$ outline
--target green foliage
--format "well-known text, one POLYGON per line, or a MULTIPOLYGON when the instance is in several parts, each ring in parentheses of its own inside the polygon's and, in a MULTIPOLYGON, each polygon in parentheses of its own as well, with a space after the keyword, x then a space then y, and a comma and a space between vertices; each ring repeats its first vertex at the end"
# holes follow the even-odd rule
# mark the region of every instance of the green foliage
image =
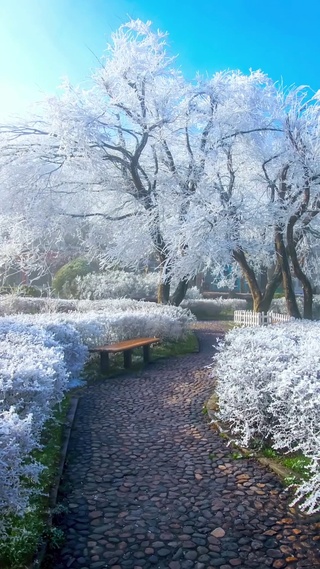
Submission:
POLYGON ((243 454, 239 452, 235 451, 236 452, 233 452, 230 456, 231 459, 236 460, 240 460, 245 458, 243 454))
POLYGON ((273 449, 270 447, 266 447, 261 450, 262 455, 267 458, 277 458, 278 456, 277 452, 273 449))
POLYGON ((38 287, 29 285, 25 285, 13 286, 5 285, 1 287, 0 288, 0 295, 5 295, 14 294, 18 296, 34 297, 37 298, 43 296, 43 291, 41 291, 38 287))
POLYGON ((12 291, 20 296, 33 297, 37 298, 42 296, 41 291, 40 289, 34 286, 22 285, 21 285, 12 291))
POLYGON ((46 467, 40 478, 39 493, 32 501, 32 510, 27 512, 23 517, 12 516, 8 530, 8 538, 0 540, 0 569, 24 569, 32 560, 43 540, 49 538, 52 547, 57 547, 63 542, 61 532, 55 528, 48 529, 46 525, 50 508, 49 493, 56 477, 59 464, 63 433, 63 425, 69 406, 69 401, 67 397, 54 414, 54 418, 47 423, 42 439, 43 448, 35 453, 36 458, 46 467))
POLYGON ((9 285, 4 285, 0 287, 0 295, 7 295, 12 294, 14 288, 9 285))
POLYGON ((301 478, 307 479, 309 474, 307 468, 311 461, 306 457, 300 453, 298 454, 284 455, 279 453, 271 447, 266 446, 261 449, 261 453, 264 457, 272 459, 287 469, 292 471, 294 475, 295 475, 301 478))
POLYGON ((70 285, 74 278, 78 276, 84 276, 93 271, 94 269, 93 265, 83 258, 79 257, 70 261, 58 270, 55 275, 52 282, 52 287, 55 294, 59 295, 63 292, 63 288, 66 284, 70 285))
POLYGON ((293 476, 288 476, 284 478, 282 480, 285 487, 287 487, 298 484, 299 481, 297 477, 293 476))
POLYGON ((56 527, 52 526, 45 531, 44 537, 48 542, 50 550, 51 549, 60 549, 63 545, 65 541, 65 536, 64 532, 60 529, 56 527))
POLYGON ((306 457, 302 455, 297 455, 299 456, 295 456, 289 457, 285 456, 281 458, 281 464, 287 468, 298 474, 300 476, 304 478, 308 477, 308 473, 307 468, 311 461, 306 457))

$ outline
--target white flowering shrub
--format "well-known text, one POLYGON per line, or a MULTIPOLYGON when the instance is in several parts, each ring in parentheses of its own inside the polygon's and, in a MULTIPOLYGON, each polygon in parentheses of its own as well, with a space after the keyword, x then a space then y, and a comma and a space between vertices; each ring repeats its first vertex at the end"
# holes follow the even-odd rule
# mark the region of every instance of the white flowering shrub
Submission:
POLYGON ((159 278, 159 273, 151 273, 141 274, 115 270, 102 273, 92 273, 82 277, 77 277, 69 284, 63 287, 64 296, 73 298, 96 300, 112 298, 120 298, 124 297, 131 298, 139 298, 156 297, 159 278))
POLYGON ((69 375, 65 362, 63 348, 54 337, 53 333, 38 326, 21 323, 18 318, 0 318, 0 533, 5 533, 5 523, 8 515, 24 513, 35 490, 35 486, 31 484, 36 482, 43 467, 29 454, 39 446, 41 432, 45 422, 51 417, 53 407, 60 402, 67 387, 69 375))
POLYGON ((32 330, 35 325, 49 335, 62 352, 63 356, 64 364, 68 372, 69 378, 77 377, 83 368, 88 355, 88 347, 83 341, 80 333, 69 316, 65 314, 55 313, 44 313, 35 315, 19 315, 11 317, 11 322, 15 322, 24 325, 28 330, 32 330))
POLYGON ((204 316, 208 318, 214 318, 218 316, 223 313, 232 311, 237 310, 244 310, 247 308, 247 304, 246 300, 242 299, 238 299, 224 298, 220 297, 215 299, 191 298, 187 298, 181 302, 181 306, 190 310, 194 314, 199 317, 204 316))
MULTIPOLYGON (((273 299, 270 309, 274 311, 274 312, 278 312, 282 314, 287 314, 287 307, 285 297, 280 297, 282 298, 273 299)), ((320 295, 313 295, 313 318, 319 320, 320 318, 320 295)), ((301 315, 303 315, 303 299, 302 295, 297 297, 297 302, 301 315)))
MULTIPOLYGON (((168 305, 161 305, 149 302, 142 302, 129 299, 109 299, 111 300, 89 301, 77 301, 77 311, 66 314, 52 313, 48 314, 22 315, 16 316, 17 320, 26 324, 36 324, 51 332, 54 325, 55 329, 54 338, 64 347, 68 343, 62 340, 66 332, 65 328, 58 333, 58 326, 73 328, 79 336, 79 340, 72 340, 75 345, 80 341, 84 347, 90 348, 101 344, 129 339, 137 337, 156 336, 164 340, 175 341, 182 339, 186 333, 190 324, 194 319, 190 312, 181 308, 168 305)), ((68 370, 73 373, 77 373, 74 368, 76 361, 83 361, 88 353, 79 348, 72 364, 70 355, 68 359, 68 370)), ((76 350, 74 348, 70 348, 68 352, 76 350)))
POLYGON ((20 483, 22 479, 37 483, 39 475, 42 471, 42 466, 32 459, 30 455, 34 449, 38 447, 38 442, 33 431, 32 418, 31 413, 22 419, 12 406, 6 411, 0 411, 0 535, 5 534, 5 528, 6 518, 12 515, 22 515, 28 507, 30 498, 33 493, 29 485, 20 483))
POLYGON ((224 347, 220 347, 219 353, 216 359, 217 393, 219 400, 219 416, 222 421, 228 423, 242 445, 247 446, 256 439, 271 441, 273 448, 286 452, 299 451, 310 459, 310 478, 299 487, 295 502, 302 501, 301 507, 310 513, 320 510, 320 352, 319 347, 320 323, 308 321, 296 321, 270 327, 234 329, 227 334, 224 347))
POLYGON ((186 300, 190 300, 203 299, 203 296, 199 290, 195 285, 194 287, 188 288, 186 293, 185 298, 186 300))
POLYGON ((67 385, 68 375, 64 361, 62 348, 48 336, 48 340, 41 335, 32 335, 25 331, 23 334, 15 332, 9 332, 4 339, 0 339, 0 408, 6 410, 13 406, 22 418, 31 413, 34 421, 35 429, 40 429, 47 418, 53 405, 61 400, 67 385))
POLYGON ((22 297, 15 295, 8 295, 0 297, 0 317, 12 315, 20 313, 29 314, 33 314, 53 312, 67 312, 76 310, 76 303, 70 300, 63 299, 45 298, 22 297))

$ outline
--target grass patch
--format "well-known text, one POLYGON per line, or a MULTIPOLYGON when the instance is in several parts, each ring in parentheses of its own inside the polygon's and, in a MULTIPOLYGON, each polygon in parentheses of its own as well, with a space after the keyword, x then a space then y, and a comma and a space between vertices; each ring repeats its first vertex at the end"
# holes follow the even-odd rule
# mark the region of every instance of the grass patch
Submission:
POLYGON ((198 352, 198 341, 196 336, 193 331, 189 331, 185 339, 175 342, 162 342, 161 344, 155 345, 151 352, 151 356, 154 360, 165 357, 177 356, 186 355, 186 354, 198 352))
POLYGON ((46 424, 41 441, 44 449, 35 451, 34 457, 42 464, 46 467, 40 477, 40 483, 37 487, 42 493, 34 497, 31 503, 32 510, 28 512, 22 517, 14 516, 8 520, 8 538, 0 541, 0 565, 1 569, 24 569, 32 560, 47 533, 47 522, 51 505, 49 494, 56 477, 60 460, 60 452, 62 444, 64 423, 69 407, 69 397, 66 397, 62 402, 59 408, 55 410, 53 419, 46 424))
POLYGON ((245 456, 240 452, 234 451, 230 456, 231 459, 236 460, 240 460, 245 458, 245 456))
POLYGON ((234 311, 232 310, 226 310, 217 314, 210 314, 210 311, 203 309, 199 309, 195 310, 195 309, 190 310, 196 317, 198 321, 233 321, 234 315, 234 311))
POLYGON ((270 447, 266 447, 262 449, 261 452, 262 455, 267 458, 277 458, 278 456, 277 452, 273 449, 270 447))
POLYGON ((309 475, 308 471, 308 467, 311 461, 301 453, 283 454, 278 453, 277 451, 270 447, 266 446, 261 449, 260 454, 266 458, 270 458, 285 468, 292 471, 292 478, 290 475, 288 478, 300 479, 307 480, 309 475))

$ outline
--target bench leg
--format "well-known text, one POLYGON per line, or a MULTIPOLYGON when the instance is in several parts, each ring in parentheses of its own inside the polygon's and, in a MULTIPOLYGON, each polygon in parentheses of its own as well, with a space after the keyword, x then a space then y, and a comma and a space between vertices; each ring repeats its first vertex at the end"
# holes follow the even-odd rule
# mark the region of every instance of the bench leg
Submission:
POLYGON ((144 346, 143 347, 143 357, 144 363, 148 363, 150 360, 150 345, 146 345, 144 346))
POLYGON ((108 372, 109 368, 109 354, 108 352, 104 352, 102 351, 100 355, 101 359, 100 360, 100 365, 101 373, 105 373, 108 372))
POLYGON ((124 350, 124 369, 125 367, 127 369, 131 367, 132 361, 132 350, 124 350))

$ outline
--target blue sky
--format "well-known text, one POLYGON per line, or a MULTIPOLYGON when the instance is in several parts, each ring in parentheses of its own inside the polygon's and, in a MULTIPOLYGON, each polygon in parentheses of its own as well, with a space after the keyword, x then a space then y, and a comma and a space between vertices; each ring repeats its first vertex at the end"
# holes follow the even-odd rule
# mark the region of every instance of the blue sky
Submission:
POLYGON ((283 78, 284 84, 309 84, 314 91, 320 88, 320 3, 312 0, 304 4, 296 0, 157 0, 0 0, 0 116, 23 113, 28 104, 39 100, 47 93, 53 93, 63 77, 68 76, 72 82, 77 83, 87 79, 97 63, 92 52, 98 57, 102 55, 111 33, 130 17, 153 21, 156 27, 169 32, 170 52, 179 55, 178 64, 187 76, 192 77, 197 70, 211 74, 222 69, 241 69, 244 73, 251 69, 261 69, 275 80, 283 78))

